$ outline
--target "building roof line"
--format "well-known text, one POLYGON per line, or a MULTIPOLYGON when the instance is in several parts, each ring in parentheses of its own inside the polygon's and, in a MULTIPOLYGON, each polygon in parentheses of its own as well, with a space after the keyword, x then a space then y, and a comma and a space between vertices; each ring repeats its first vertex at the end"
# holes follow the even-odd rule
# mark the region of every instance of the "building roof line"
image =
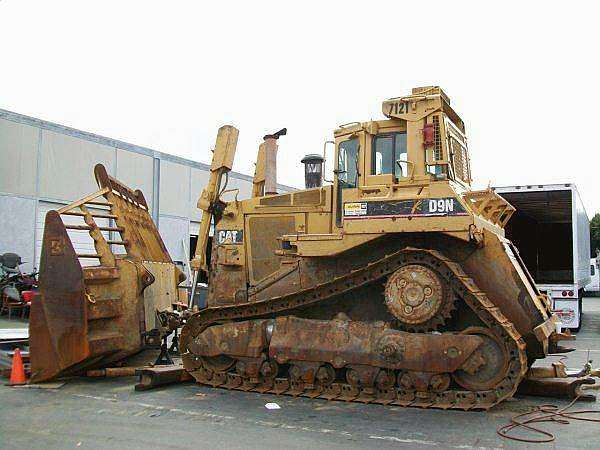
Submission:
MULTIPOLYGON (((96 134, 25 115, 0 108, 0 118, 19 123, 31 126, 36 127, 77 138, 87 140, 95 143, 128 151, 159 159, 177 163, 199 169, 209 171, 211 167, 206 164, 146 147, 133 144, 96 134)), ((230 177, 252 182, 254 177, 231 170, 230 177)), ((297 188, 277 183, 279 188, 290 191, 297 190, 297 188)))

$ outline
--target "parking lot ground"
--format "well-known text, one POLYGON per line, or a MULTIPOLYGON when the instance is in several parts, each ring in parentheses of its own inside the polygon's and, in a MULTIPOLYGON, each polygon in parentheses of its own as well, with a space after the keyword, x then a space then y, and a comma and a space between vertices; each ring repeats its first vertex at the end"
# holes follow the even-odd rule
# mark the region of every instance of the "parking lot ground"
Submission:
MULTIPOLYGON (((516 397, 486 412, 473 412, 430 410, 316 400, 214 389, 189 383, 143 392, 134 392, 135 379, 130 377, 117 379, 71 379, 60 390, 0 387, 0 449, 53 449, 60 448, 133 449, 150 448, 177 449, 200 448, 223 449, 252 448, 421 448, 598 448, 600 444, 600 425, 589 422, 574 422, 569 425, 541 425, 556 435, 556 442, 547 445, 525 444, 503 439, 496 434, 496 429, 509 421, 510 417, 545 403, 567 406, 568 401, 527 397, 516 397), (266 402, 276 402, 282 409, 269 410, 265 407, 266 402)), ((600 367, 600 298, 586 298, 584 302, 583 326, 574 345, 578 350, 566 356, 567 367, 580 368, 589 356, 600 367)), ((576 404, 575 408, 600 410, 600 402, 576 404)))

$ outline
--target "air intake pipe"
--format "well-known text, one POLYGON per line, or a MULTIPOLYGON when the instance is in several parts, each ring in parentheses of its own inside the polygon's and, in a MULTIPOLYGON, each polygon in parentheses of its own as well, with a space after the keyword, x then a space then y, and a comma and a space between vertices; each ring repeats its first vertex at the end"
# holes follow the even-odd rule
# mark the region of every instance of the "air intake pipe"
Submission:
POLYGON ((316 188, 322 186, 323 174, 323 167, 324 159, 322 155, 316 154, 309 154, 304 157, 300 162, 305 165, 305 185, 307 189, 316 188))

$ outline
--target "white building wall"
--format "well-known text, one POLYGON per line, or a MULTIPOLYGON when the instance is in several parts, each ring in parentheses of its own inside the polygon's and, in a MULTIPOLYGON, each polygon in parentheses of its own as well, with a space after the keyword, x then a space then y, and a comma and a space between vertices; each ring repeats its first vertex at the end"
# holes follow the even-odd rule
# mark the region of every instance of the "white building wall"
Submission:
POLYGON ((161 160, 160 165, 160 187, 159 194, 160 214, 181 217, 189 218, 190 210, 190 202, 191 198, 190 193, 190 167, 169 161, 161 160))
POLYGON ((22 269, 28 271, 32 271, 34 266, 35 256, 34 252, 35 234, 36 212, 36 199, 4 195, 0 195, 0 254, 10 252, 19 254, 24 262, 26 262, 22 269))
POLYGON ((159 221, 159 231, 167 249, 173 260, 181 262, 185 264, 188 258, 188 256, 184 254, 183 245, 183 241, 185 240, 186 246, 189 250, 190 222, 189 218, 177 217, 161 215, 159 221))
POLYGON ((154 175, 153 171, 154 161, 154 157, 143 155, 120 149, 116 149, 116 178, 129 186, 142 191, 148 205, 151 210, 153 209, 154 185, 154 175))
POLYGON ((40 130, 35 127, 0 119, 0 192, 28 196, 34 196, 36 192, 37 166, 37 159, 40 130))
MULTIPOLYGON (((97 163, 102 163, 110 174, 134 189, 139 189, 143 192, 166 246, 174 260, 184 262, 186 258, 182 241, 186 240, 189 249, 189 235, 197 233, 201 212, 196 206, 197 200, 209 177, 209 166, 153 150, 32 118, 0 109, 0 253, 13 252, 20 254, 28 264, 22 268, 30 271, 39 260, 45 212, 50 208, 58 208, 97 190, 93 169, 97 163)), ((227 189, 238 189, 238 199, 250 198, 252 190, 251 177, 231 172, 227 189)), ((232 199, 234 194, 226 194, 226 199, 232 199)), ((281 191, 293 189, 282 186, 281 191)))
POLYGON ((40 150, 39 191, 39 197, 72 201, 99 189, 94 178, 93 171, 95 165, 100 162, 105 166, 109 174, 114 174, 116 152, 115 148, 105 145, 54 132, 42 130, 40 150))

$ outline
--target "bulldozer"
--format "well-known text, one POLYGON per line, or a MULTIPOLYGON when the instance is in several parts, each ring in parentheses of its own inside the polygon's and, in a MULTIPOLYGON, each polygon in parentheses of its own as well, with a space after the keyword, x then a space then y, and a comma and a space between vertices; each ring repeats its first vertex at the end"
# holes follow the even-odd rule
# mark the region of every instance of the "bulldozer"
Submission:
POLYGON ((146 348, 156 348, 162 345, 160 361, 169 361, 166 338, 180 327, 184 317, 172 306, 178 303, 178 286, 186 277, 173 262, 151 217, 149 207, 142 192, 131 188, 109 175, 103 165, 97 164, 93 171, 100 190, 46 214, 40 262, 39 295, 32 300, 29 327, 31 382, 36 383, 66 376, 85 374, 88 370, 101 369, 114 365, 146 348))
POLYGON ((203 214, 193 266, 197 273, 208 278, 207 306, 189 317, 180 335, 183 366, 200 384, 249 391, 417 407, 485 410, 512 396, 534 362, 550 354, 567 351, 557 343, 563 337, 547 298, 539 292, 513 244, 504 237, 504 227, 516 209, 492 190, 471 190, 471 170, 464 122, 452 107, 447 94, 438 85, 412 89, 412 94, 383 101, 384 120, 346 123, 334 131, 334 140, 326 142, 322 156, 315 153, 304 158, 307 189, 278 194, 276 179, 278 140, 287 130, 265 136, 258 153, 252 198, 226 200, 227 174, 232 168, 239 130, 228 125, 219 128, 208 184, 197 203, 203 214), (330 146, 335 147, 333 181, 324 180, 324 166, 330 146))

